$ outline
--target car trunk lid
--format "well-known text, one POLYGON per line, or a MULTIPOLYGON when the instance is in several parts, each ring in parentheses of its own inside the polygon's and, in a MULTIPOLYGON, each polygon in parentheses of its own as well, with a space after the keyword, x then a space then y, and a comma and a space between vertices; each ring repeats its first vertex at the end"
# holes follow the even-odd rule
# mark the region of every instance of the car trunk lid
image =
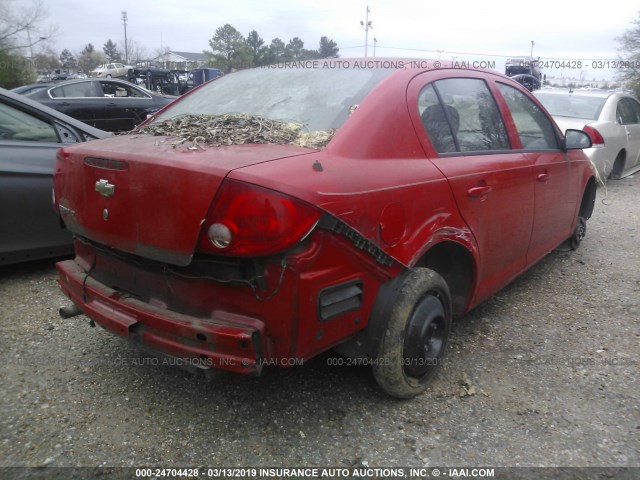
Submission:
POLYGON ((558 116, 554 116, 553 118, 564 135, 567 129, 575 129, 582 130, 584 126, 595 121, 592 119, 587 119, 571 117, 558 116))
POLYGON ((208 147, 191 150, 182 145, 175 147, 176 138, 142 135, 134 136, 126 135, 66 148, 59 153, 54 183, 56 203, 68 229, 76 234, 101 244, 146 258, 178 265, 186 265, 190 263, 205 216, 222 182, 229 172, 235 169, 277 159, 310 153, 314 150, 288 145, 237 145, 225 147, 208 147))

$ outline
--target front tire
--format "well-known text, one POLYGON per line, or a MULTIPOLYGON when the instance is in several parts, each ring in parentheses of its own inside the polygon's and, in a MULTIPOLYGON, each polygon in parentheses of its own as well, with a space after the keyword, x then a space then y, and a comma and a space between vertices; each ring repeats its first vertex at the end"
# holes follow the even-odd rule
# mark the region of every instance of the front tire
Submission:
POLYGON ((373 364, 373 373, 376 380, 384 391, 394 397, 404 399, 412 398, 425 391, 442 364, 451 326, 451 301, 448 286, 442 277, 434 271, 426 268, 415 268, 407 273, 398 294, 393 300, 385 331, 381 338, 373 364))
POLYGON ((576 250, 580 245, 583 239, 585 238, 587 225, 586 224, 586 220, 584 217, 580 216, 577 221, 575 229, 573 235, 569 239, 569 246, 571 250, 576 250))

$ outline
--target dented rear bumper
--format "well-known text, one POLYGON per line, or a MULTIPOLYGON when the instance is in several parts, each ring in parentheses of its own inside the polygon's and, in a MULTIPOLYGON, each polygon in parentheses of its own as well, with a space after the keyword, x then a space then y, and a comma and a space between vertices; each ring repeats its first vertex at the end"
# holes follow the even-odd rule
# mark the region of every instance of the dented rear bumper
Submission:
POLYGON ((107 330, 154 348, 169 355, 190 360, 190 364, 221 369, 243 374, 259 374, 262 368, 261 355, 264 333, 264 323, 259 319, 217 310, 213 317, 205 319, 164 309, 122 294, 93 279, 73 259, 57 263, 59 274, 58 283, 63 292, 90 318, 107 330))

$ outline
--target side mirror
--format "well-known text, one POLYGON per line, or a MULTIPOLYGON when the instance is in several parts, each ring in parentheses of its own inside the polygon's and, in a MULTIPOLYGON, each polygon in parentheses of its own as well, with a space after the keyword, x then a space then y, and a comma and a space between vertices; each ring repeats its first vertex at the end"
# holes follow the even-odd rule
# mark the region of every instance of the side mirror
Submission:
POLYGON ((573 129, 567 129, 565 135, 564 146, 566 150, 579 149, 583 149, 592 147, 592 141, 590 136, 585 132, 581 130, 573 129))

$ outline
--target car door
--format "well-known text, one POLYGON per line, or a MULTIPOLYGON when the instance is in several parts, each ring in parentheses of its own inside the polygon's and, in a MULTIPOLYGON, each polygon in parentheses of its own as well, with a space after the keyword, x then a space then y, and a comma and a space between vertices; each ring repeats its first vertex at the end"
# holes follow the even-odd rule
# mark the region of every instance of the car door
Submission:
POLYGON ((412 117, 425 151, 435 165, 447 178, 461 214, 475 237, 479 252, 478 287, 474 302, 492 294, 525 268, 527 250, 532 229, 534 201, 531 160, 520 152, 512 151, 508 133, 485 75, 479 72, 469 72, 463 77, 448 78, 444 70, 435 81, 429 81, 434 76, 421 75, 412 80, 409 89, 409 96, 417 94, 418 104, 412 112, 412 117))
POLYGON ((63 128, 66 134, 65 142, 78 140, 71 129, 56 125, 44 117, 37 116, 32 112, 22 109, 10 102, 0 98, 0 218, 2 222, 0 229, 0 264, 9 263, 63 253, 71 252, 71 235, 62 225, 53 210, 51 197, 54 166, 57 150, 62 146, 57 131, 63 128))
POLYGON ((105 98, 107 113, 109 119, 109 125, 103 129, 114 132, 128 131, 147 118, 147 114, 155 109, 155 105, 151 96, 142 90, 132 85, 117 81, 101 80, 100 85, 105 98))
POLYGON ((568 238, 571 234, 576 216, 580 177, 578 173, 580 165, 561 149, 557 133, 553 122, 529 96, 514 86, 501 82, 497 82, 498 89, 506 102, 511 117, 518 134, 518 148, 532 162, 535 205, 533 227, 527 258, 529 264, 533 263, 568 238))
POLYGON ((104 129, 105 117, 105 101, 102 94, 98 89, 97 83, 92 80, 88 80, 62 84, 54 87, 48 91, 50 99, 45 103, 53 108, 74 118, 97 128, 104 129))
POLYGON ((620 100, 617 110, 617 115, 618 120, 624 127, 626 135, 626 155, 625 170, 633 169, 640 165, 640 105, 634 98, 626 97, 620 100))

